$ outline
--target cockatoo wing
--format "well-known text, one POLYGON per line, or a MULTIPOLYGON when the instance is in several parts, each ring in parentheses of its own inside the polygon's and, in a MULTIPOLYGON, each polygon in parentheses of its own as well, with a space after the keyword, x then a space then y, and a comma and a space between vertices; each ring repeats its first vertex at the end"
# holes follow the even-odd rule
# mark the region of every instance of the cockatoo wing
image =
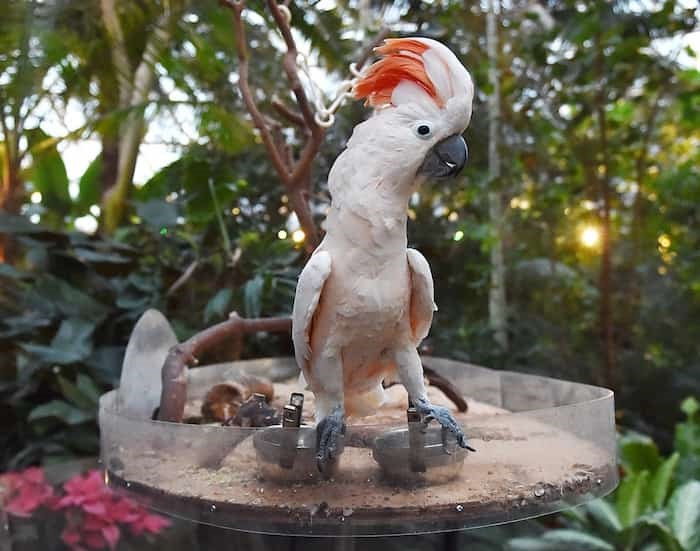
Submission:
POLYGON ((422 254, 416 250, 408 248, 407 257, 410 270, 411 282, 410 307, 410 324, 413 340, 416 346, 428 335, 432 321, 433 313, 437 308, 434 299, 434 286, 432 276, 428 262, 422 254))
POLYGON ((331 272, 331 255, 326 251, 317 251, 309 260, 299 276, 293 308, 292 323, 292 335, 297 364, 303 373, 308 367, 308 363, 311 358, 311 334, 314 315, 320 301, 324 284, 331 272))

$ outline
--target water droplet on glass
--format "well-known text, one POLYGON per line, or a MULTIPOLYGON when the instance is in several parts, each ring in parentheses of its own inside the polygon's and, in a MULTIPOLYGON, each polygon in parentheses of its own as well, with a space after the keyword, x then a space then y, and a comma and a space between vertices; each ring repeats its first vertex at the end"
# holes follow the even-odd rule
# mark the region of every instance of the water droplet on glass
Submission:
POLYGON ((534 491, 534 495, 537 497, 543 497, 545 493, 545 492, 544 488, 537 486, 534 491))
POLYGON ((216 505, 212 504, 210 509, 211 509, 212 512, 215 512, 216 510, 216 505))
POLYGON ((464 509, 464 507, 460 504, 456 506, 456 511, 458 512, 462 512, 464 509))

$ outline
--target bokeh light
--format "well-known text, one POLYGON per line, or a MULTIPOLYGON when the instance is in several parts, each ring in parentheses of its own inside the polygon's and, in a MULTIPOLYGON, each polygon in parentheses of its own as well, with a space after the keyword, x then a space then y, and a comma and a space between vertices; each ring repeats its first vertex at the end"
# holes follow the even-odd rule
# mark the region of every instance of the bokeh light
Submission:
POLYGON ((589 248, 593 248, 599 245, 601 237, 600 231, 597 227, 593 226, 585 226, 580 235, 580 241, 584 246, 589 248))

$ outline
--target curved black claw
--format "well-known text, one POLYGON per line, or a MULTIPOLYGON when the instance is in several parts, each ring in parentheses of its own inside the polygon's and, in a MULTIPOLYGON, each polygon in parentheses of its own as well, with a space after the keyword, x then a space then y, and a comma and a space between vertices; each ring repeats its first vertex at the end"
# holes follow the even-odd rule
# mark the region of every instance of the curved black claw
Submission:
MULTIPOLYGON (((423 418, 423 421, 426 427, 433 420, 437 421, 441 426, 456 437, 458 445, 461 447, 474 452, 476 450, 469 445, 465 434, 460 426, 456 421, 450 411, 445 407, 433 405, 426 399, 419 399, 416 403, 416 408, 423 418)), ((446 447, 445 435, 443 431, 443 447, 446 447)))
POLYGON ((330 468, 337 458, 339 454, 339 439, 345 432, 344 411, 339 405, 326 417, 319 422, 317 428, 317 448, 316 460, 318 470, 325 475, 330 474, 330 468))

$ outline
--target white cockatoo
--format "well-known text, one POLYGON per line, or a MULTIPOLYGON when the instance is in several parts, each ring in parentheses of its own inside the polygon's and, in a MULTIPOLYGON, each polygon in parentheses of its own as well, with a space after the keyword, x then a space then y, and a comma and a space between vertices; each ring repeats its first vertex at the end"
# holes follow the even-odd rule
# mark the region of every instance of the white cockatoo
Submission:
POLYGON ((447 46, 427 38, 388 39, 375 51, 383 57, 368 68, 354 86, 354 95, 376 109, 373 116, 356 127, 346 147, 334 163, 328 179, 332 200, 326 223, 326 235, 299 276, 293 311, 293 339, 296 359, 306 383, 315 395, 318 445, 317 458, 321 471, 334 457, 339 437, 345 429, 345 417, 373 414, 383 402, 383 379, 396 378, 405 386, 409 399, 426 421, 435 420, 452 432, 461 446, 469 448, 462 430, 446 408, 432 405, 426 395, 422 365, 416 348, 428 334, 435 309, 432 275, 427 261, 418 250, 407 248, 407 215, 409 199, 424 179, 453 177, 464 167, 468 149, 461 135, 470 122, 474 87, 469 73, 447 46))

